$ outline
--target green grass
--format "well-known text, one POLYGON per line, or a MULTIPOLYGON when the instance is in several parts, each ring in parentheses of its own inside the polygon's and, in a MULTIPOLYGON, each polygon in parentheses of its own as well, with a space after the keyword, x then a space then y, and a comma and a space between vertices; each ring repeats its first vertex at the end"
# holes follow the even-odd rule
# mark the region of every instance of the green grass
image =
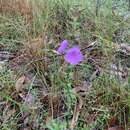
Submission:
POLYGON ((7 62, 5 66, 0 69, 0 130, 17 130, 25 128, 36 130, 61 130, 65 130, 69 129, 74 113, 74 108, 79 102, 79 97, 81 97, 83 102, 82 108, 79 115, 74 130, 86 130, 97 129, 101 130, 108 129, 110 124, 110 120, 115 117, 117 121, 114 125, 122 126, 126 130, 129 128, 130 115, 129 117, 130 101, 129 68, 126 62, 122 63, 122 57, 115 57, 116 53, 118 54, 116 46, 122 43, 130 43, 130 32, 129 19, 124 20, 124 16, 128 13, 128 1, 118 0, 114 1, 110 0, 100 0, 101 4, 96 6, 96 0, 47 0, 29 0, 30 4, 32 8, 31 13, 31 20, 29 21, 19 12, 12 13, 10 12, 4 12, 0 14, 0 47, 0 51, 4 50, 14 54, 15 56, 13 60, 12 59, 7 62), (81 64, 74 66, 67 64, 62 56, 57 56, 55 51, 63 39, 68 39, 71 47, 77 43, 82 48, 85 58, 81 64), (121 68, 127 69, 128 75, 124 79, 112 74, 110 67, 113 63, 114 64, 121 68), (76 93, 73 92, 73 88, 79 86, 82 88, 84 82, 92 84, 90 90, 88 89, 84 96, 81 96, 82 90, 76 93), (24 75, 28 78, 29 82, 24 81, 22 84, 25 86, 20 92, 16 91, 15 85, 19 78, 24 75), (33 97, 31 106, 25 101, 28 94, 33 97), (98 45, 90 47, 91 51, 83 48, 94 42, 98 45), (99 76, 93 74, 97 68, 101 71, 99 76), (30 47, 35 45, 37 48, 41 41, 42 46, 37 49, 30 47), (91 64, 88 59, 95 59, 91 64), (112 12, 112 7, 116 5, 116 6, 112 12))

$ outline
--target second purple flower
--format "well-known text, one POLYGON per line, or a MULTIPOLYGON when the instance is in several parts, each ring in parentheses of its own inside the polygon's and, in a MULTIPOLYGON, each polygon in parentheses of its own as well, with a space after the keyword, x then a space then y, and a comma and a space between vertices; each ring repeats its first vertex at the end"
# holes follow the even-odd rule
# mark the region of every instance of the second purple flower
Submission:
POLYGON ((60 46, 57 51, 59 54, 63 54, 65 50, 68 46, 68 42, 69 41, 65 40, 61 42, 60 46))

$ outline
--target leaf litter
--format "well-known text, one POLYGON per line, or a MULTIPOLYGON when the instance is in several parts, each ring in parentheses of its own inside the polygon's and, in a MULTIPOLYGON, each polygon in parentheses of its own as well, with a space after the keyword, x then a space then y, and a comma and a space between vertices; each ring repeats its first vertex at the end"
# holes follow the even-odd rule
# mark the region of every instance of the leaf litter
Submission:
MULTIPOLYGON (((17 54, 13 55, 8 52, 0 52, 0 62, 5 60, 10 62, 10 67, 19 78, 15 79, 16 80, 15 87, 16 94, 13 98, 17 100, 16 96, 17 97, 23 99, 17 101, 21 103, 28 107, 30 111, 31 110, 35 113, 27 112, 23 112, 18 122, 20 124, 24 123, 22 130, 26 130, 37 129, 42 130, 39 123, 37 123, 37 117, 43 107, 48 115, 44 115, 43 117, 40 117, 45 124, 48 124, 51 120, 56 119, 61 116, 65 116, 67 109, 65 103, 64 104, 65 97, 64 93, 57 95, 59 96, 54 96, 51 92, 51 90, 54 85, 51 78, 48 78, 49 72, 50 70, 48 69, 49 65, 53 63, 51 57, 52 56, 56 56, 52 52, 51 56, 46 53, 42 53, 42 49, 46 49, 43 43, 43 38, 37 38, 32 40, 24 44, 24 50, 21 49, 17 54), (42 71, 43 73, 42 78, 37 76, 34 82, 32 77, 36 74, 38 74, 42 71), (29 87, 32 82, 31 91, 29 87), (36 91, 38 95, 33 96, 36 91), (33 118, 30 122, 29 118, 33 118), (26 75, 31 75, 30 78, 26 75), (44 61, 43 63, 43 59, 47 59, 44 61)), ((93 86, 93 81, 97 80, 101 76, 105 73, 109 74, 113 76, 117 76, 121 80, 128 80, 128 68, 130 64, 129 60, 127 60, 127 66, 120 65, 117 61, 124 58, 124 60, 129 57, 130 45, 124 43, 120 45, 114 44, 112 45, 116 54, 114 52, 113 57, 114 57, 111 62, 110 65, 105 68, 104 65, 107 61, 108 57, 105 52, 102 48, 99 41, 98 43, 96 39, 96 41, 92 41, 87 47, 84 45, 81 50, 83 53, 87 53, 85 59, 93 69, 88 79, 82 79, 79 85, 75 86, 72 85, 72 91, 76 96, 77 100, 74 104, 72 111, 73 111, 69 121, 69 127, 74 130, 77 126, 78 122, 84 113, 87 113, 84 115, 87 121, 86 122, 84 118, 84 124, 87 125, 93 124, 98 118, 102 113, 96 109, 90 110, 92 109, 87 109, 85 104, 90 105, 85 102, 91 103, 93 109, 101 105, 100 100, 106 93, 104 90, 97 92, 95 98, 91 94, 94 90, 93 86), (86 99, 87 96, 91 98, 86 99), (119 54, 123 54, 123 56, 119 54)), ((105 130, 124 130, 119 125, 119 121, 117 117, 112 116, 107 123, 108 123, 108 128, 105 130)), ((29 10, 28 6, 24 6, 24 2, 19 6, 23 9, 18 8, 20 9, 20 13, 25 14, 32 14, 29 12, 31 8, 29 10)), ((5 118, 3 123, 7 121, 17 110, 12 109, 6 113, 7 115, 5 118)), ((95 27, 94 23, 90 21, 86 21, 84 26, 85 26, 91 30, 93 30, 95 27)), ((5 10, 9 10, 14 11, 14 8, 10 9, 12 8, 5 7, 5 10)), ((1 63, 0 68, 3 69, 3 65, 1 63)), ((121 99, 120 95, 116 102, 121 99)), ((98 125, 94 128, 98 130, 98 125)), ((2 11, 4 11, 3 8, 5 5, 2 7, 2 11)), ((128 122, 125 120, 126 124, 128 122)), ((94 37, 94 39, 98 37, 94 37)))

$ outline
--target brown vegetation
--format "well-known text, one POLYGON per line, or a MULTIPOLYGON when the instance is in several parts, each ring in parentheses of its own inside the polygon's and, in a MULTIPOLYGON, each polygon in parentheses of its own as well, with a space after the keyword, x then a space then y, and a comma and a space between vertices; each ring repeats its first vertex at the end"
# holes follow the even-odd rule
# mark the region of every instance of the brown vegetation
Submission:
POLYGON ((12 14, 10 15, 21 14, 23 17, 24 15, 24 17, 27 21, 32 19, 32 7, 29 1, 27 0, 0 0, 0 13, 5 14, 12 14))

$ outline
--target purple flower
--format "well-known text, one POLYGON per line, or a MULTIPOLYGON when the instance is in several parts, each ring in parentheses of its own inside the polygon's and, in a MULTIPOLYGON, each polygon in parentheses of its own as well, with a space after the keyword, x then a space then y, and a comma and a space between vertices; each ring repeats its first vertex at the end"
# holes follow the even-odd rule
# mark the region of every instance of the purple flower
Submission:
POLYGON ((82 61, 83 60, 83 56, 81 52, 79 47, 72 47, 74 48, 69 49, 66 54, 65 56, 65 60, 70 63, 70 64, 75 65, 82 61))
POLYGON ((57 51, 59 54, 63 54, 65 50, 68 46, 68 42, 69 41, 65 40, 61 42, 60 46, 57 51))

